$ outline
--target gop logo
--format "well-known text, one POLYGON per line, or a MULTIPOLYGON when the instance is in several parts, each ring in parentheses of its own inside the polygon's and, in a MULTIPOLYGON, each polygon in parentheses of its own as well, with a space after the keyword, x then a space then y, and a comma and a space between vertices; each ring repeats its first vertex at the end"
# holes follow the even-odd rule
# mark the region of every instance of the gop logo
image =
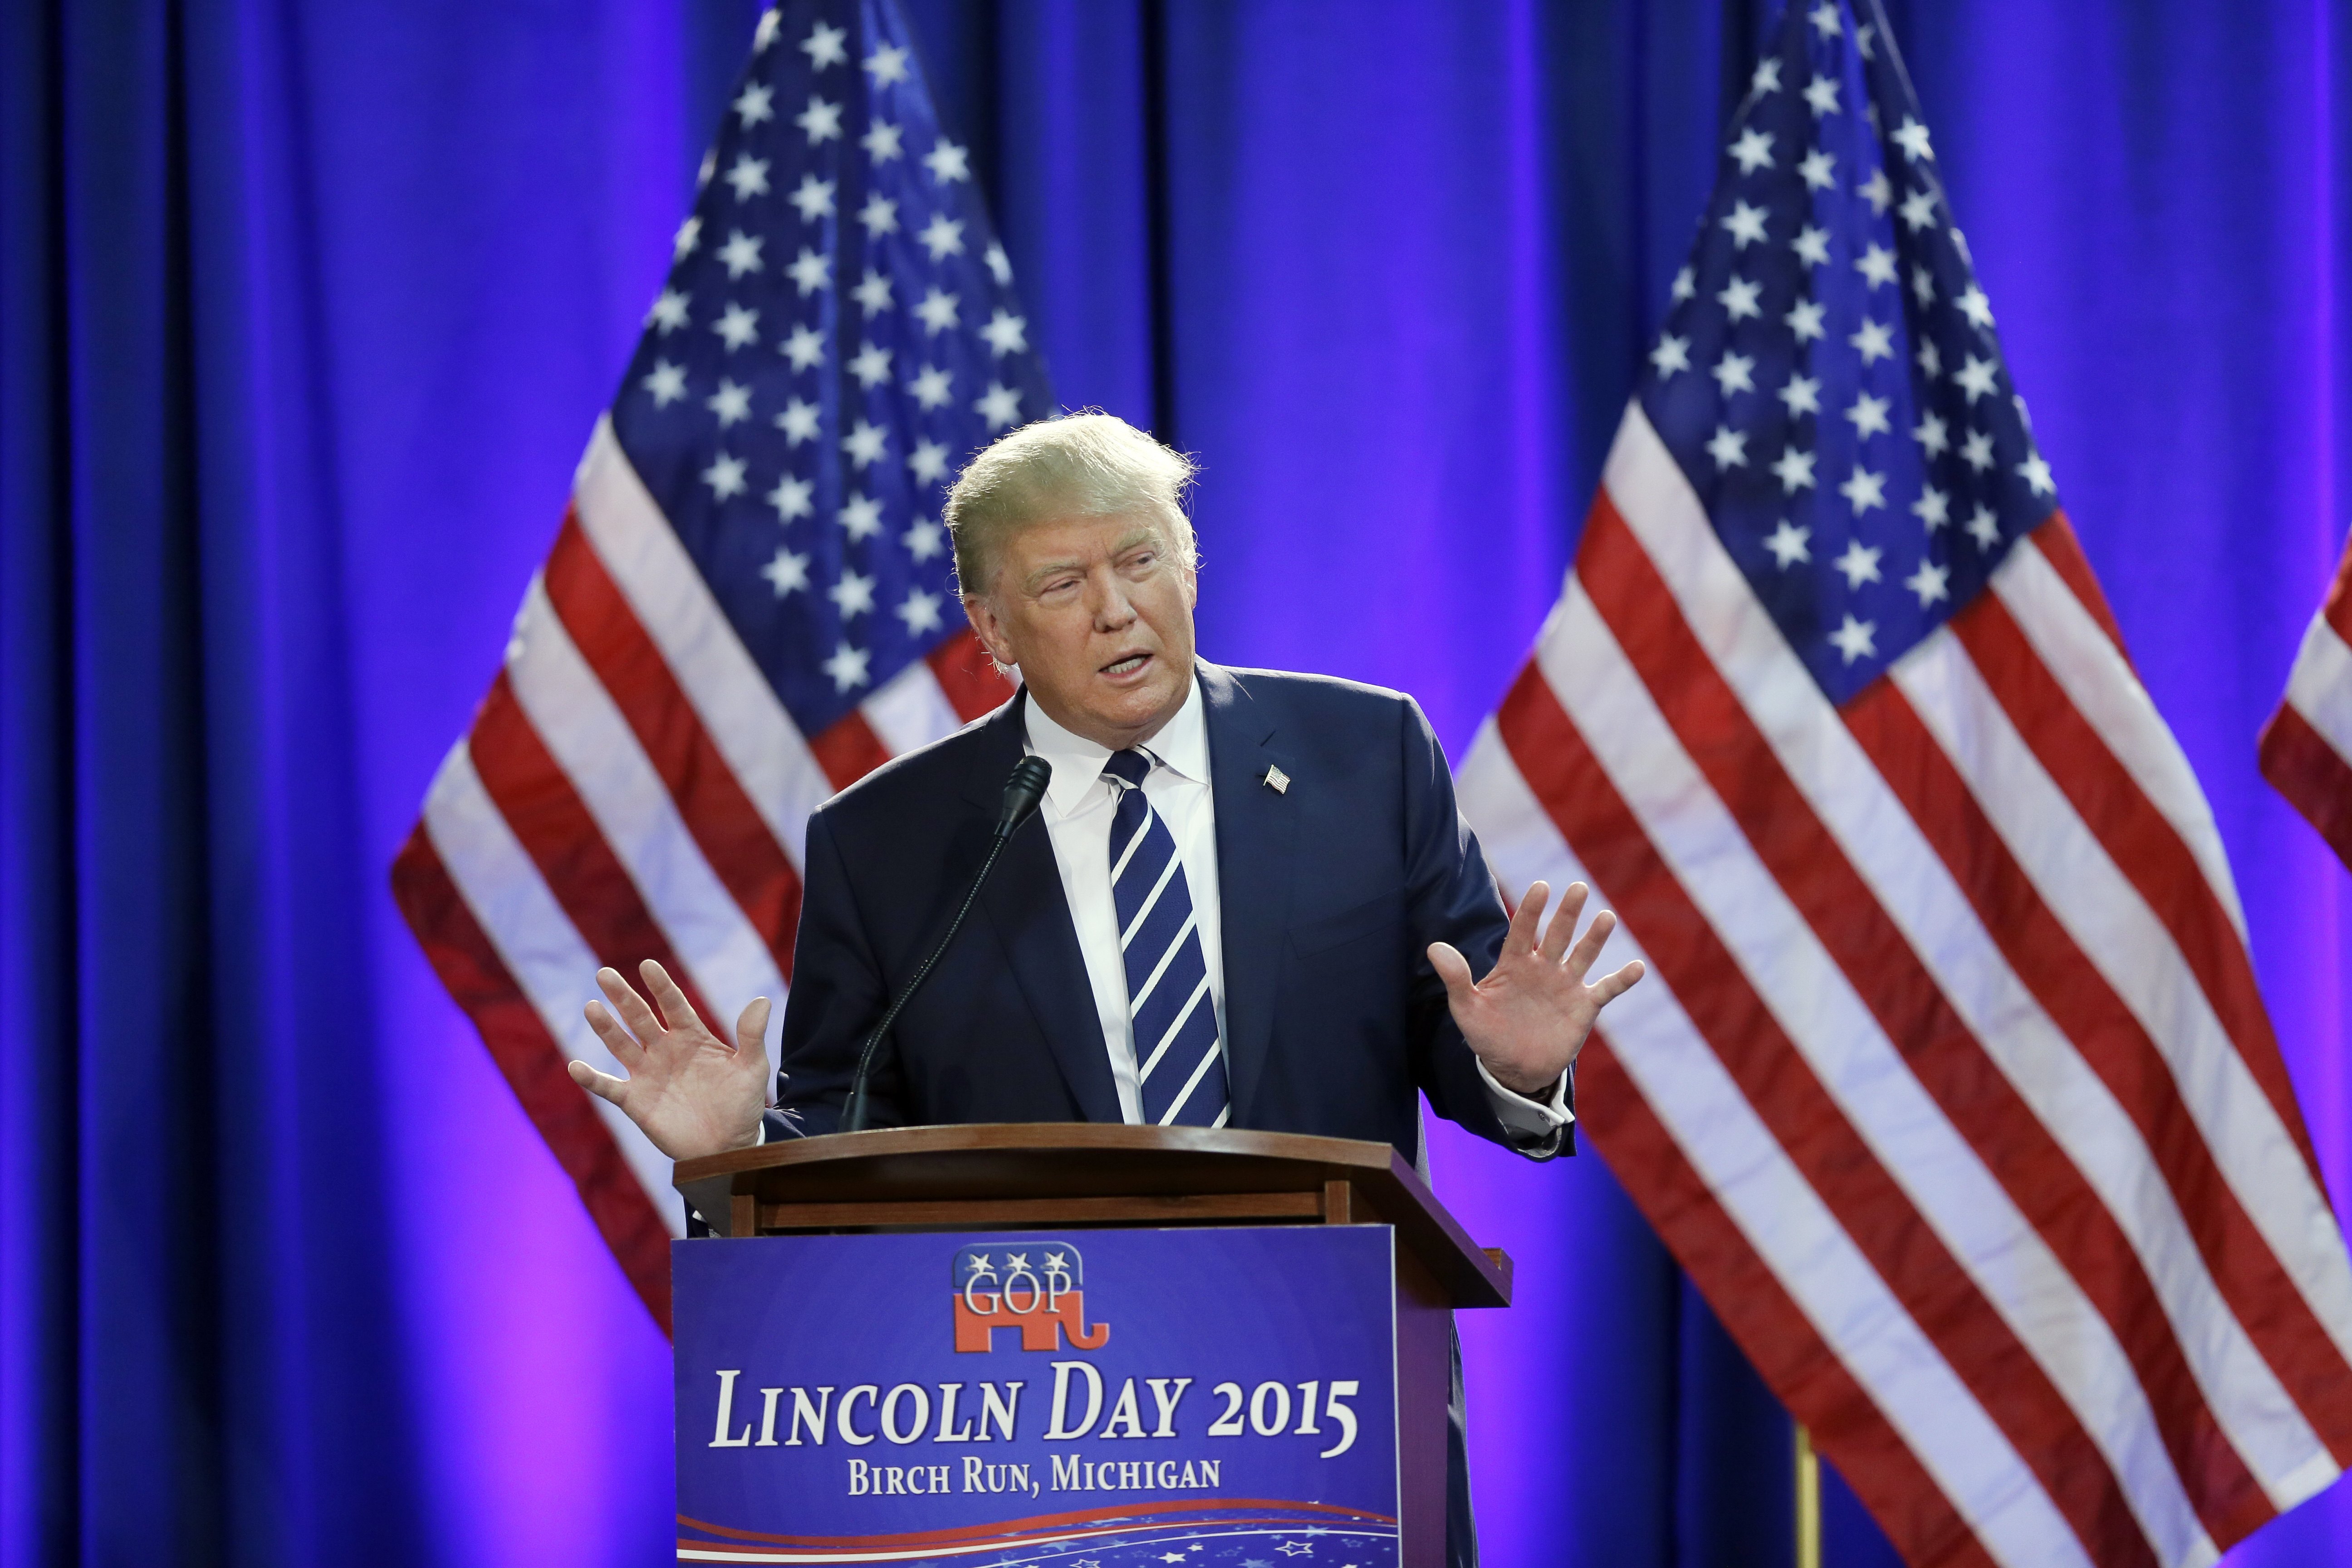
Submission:
POLYGON ((1087 1326, 1083 1300, 1083 1263, 1077 1249, 1066 1244, 1033 1244, 1022 1249, 971 1247, 957 1251, 952 1267, 954 1348, 957 1352, 991 1352, 995 1329, 1019 1329, 1023 1350, 1052 1352, 1061 1349, 1065 1331, 1072 1348, 1090 1351, 1103 1347, 1110 1332, 1108 1323, 1087 1326))

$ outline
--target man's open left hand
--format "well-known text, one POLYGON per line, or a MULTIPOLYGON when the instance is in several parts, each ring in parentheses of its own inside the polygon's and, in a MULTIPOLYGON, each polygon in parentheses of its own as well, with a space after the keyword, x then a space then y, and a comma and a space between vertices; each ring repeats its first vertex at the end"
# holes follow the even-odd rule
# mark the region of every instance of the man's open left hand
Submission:
POLYGON ((1581 881, 1570 885, 1549 926, 1538 930, 1550 889, 1539 880, 1529 888, 1511 920, 1497 962, 1485 977, 1473 983, 1469 963, 1458 951, 1444 942, 1432 943, 1427 955, 1448 990, 1452 1016, 1471 1047, 1496 1080, 1514 1092, 1532 1096, 1546 1095, 1576 1058, 1601 1007, 1634 984, 1645 971, 1636 960, 1589 984, 1584 980, 1617 922, 1612 912, 1602 910, 1571 948, 1570 942, 1590 890, 1581 881))

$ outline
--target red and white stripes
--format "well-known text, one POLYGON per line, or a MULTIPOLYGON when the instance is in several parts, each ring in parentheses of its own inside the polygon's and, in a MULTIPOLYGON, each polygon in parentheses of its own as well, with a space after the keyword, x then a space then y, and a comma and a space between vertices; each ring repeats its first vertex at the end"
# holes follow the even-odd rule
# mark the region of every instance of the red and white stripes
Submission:
POLYGON ((583 1018, 597 966, 660 959, 721 1036, 753 995, 782 999, 800 900, 799 863, 808 816, 825 798, 878 763, 987 712, 1010 693, 967 635, 951 637, 819 737, 801 735, 613 437, 601 420, 576 477, 573 509, 519 612, 502 668, 472 726, 436 774, 419 826, 394 868, 395 893, 446 984, 476 1022, 516 1093, 577 1186, 624 1269, 663 1324, 667 1325, 667 1239, 682 1225, 668 1163, 621 1114, 572 1085, 562 1065, 572 1056, 618 1071, 583 1018))
POLYGON ((1840 711, 1811 679, 1715 536, 1696 498, 1636 405, 1622 426, 1572 574, 1528 666, 1461 768, 1461 801, 1507 885, 1588 880, 1655 976, 1613 1005, 1588 1057, 1580 1110, 1593 1139, 1746 1348, 1914 1562, 2198 1563, 2331 1480, 2352 1453, 2352 1275, 2248 966, 2236 897, 2210 814, 2182 756, 2126 664, 2063 517, 2053 517, 2000 568, 1991 588, 1840 711))
POLYGON ((2318 830, 2347 867, 2352 868, 2352 541, 2347 541, 2335 580, 2305 633, 2282 701, 2262 733, 2259 756, 2263 773, 2318 830))

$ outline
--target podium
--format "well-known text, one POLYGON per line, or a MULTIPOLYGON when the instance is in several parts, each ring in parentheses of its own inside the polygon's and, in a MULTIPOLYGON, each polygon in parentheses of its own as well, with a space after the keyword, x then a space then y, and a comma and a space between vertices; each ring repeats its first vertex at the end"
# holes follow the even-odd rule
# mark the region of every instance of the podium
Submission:
POLYGON ((716 1235, 673 1244, 680 1562, 996 1563, 1045 1554, 1076 1564, 1257 1558, 1271 1563, 1444 1564, 1451 1310, 1509 1304, 1509 1259, 1476 1247, 1389 1144, 1253 1131, 1055 1123, 892 1129, 793 1140, 678 1163, 674 1182, 716 1235))

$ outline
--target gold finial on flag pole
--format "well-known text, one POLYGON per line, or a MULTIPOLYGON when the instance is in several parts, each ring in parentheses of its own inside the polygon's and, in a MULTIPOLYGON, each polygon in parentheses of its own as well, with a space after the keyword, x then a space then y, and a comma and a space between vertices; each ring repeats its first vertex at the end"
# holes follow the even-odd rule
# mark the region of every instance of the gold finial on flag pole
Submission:
POLYGON ((1794 1425, 1795 1541, 1794 1568, 1821 1568, 1821 1507, 1819 1462, 1807 1427, 1800 1421, 1794 1425))

